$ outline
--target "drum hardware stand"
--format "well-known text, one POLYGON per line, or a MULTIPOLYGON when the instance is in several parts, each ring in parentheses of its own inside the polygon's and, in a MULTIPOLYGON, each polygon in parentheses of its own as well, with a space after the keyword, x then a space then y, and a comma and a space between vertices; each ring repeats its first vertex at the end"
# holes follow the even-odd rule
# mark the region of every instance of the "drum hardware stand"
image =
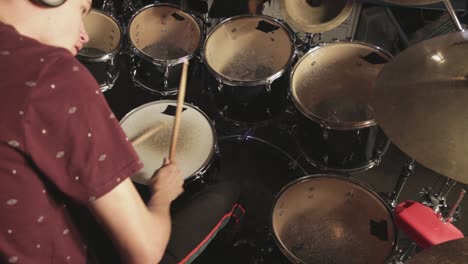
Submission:
POLYGON ((438 214, 442 214, 442 210, 447 208, 446 198, 448 194, 451 190, 456 184, 456 182, 455 181, 448 178, 446 178, 444 182, 444 184, 439 192, 435 194, 433 194, 431 189, 429 188, 423 188, 421 192, 420 193, 423 198, 423 200, 422 204, 427 206, 431 208, 438 214))
POLYGON ((388 263, 395 264, 402 264, 406 262, 413 254, 413 253, 417 247, 416 243, 412 241, 404 250, 400 249, 398 250, 388 263))
POLYGON ((102 5, 101 10, 107 13, 113 17, 116 18, 116 9, 113 1, 111 0, 104 0, 102 5))
POLYGON ((450 16, 458 32, 459 31, 464 31, 464 30, 461 25, 461 24, 458 19, 455 11, 450 1, 451 0, 443 0, 443 1, 448 13, 450 16))
POLYGON ((397 182, 394 188, 394 189, 390 195, 387 194, 387 203, 393 208, 395 208, 397 204, 398 199, 405 184, 409 177, 413 175, 414 174, 415 160, 411 159, 407 161, 403 167, 397 182))
POLYGON ((121 5, 122 13, 120 17, 121 22, 124 27, 126 28, 128 27, 128 23, 130 19, 143 5, 140 0, 123 0, 121 5))
POLYGON ((323 33, 306 33, 305 38, 306 39, 301 41, 303 42, 299 44, 299 48, 304 52, 306 52, 315 46, 316 46, 314 40, 315 39, 316 39, 320 42, 322 38, 323 33))
POLYGON ((446 217, 442 220, 447 223, 450 223, 455 220, 456 217, 457 219, 460 217, 459 212, 458 212, 457 216, 454 215, 456 214, 460 204, 466 193, 466 190, 464 189, 463 188, 460 192, 459 196, 456 201, 453 205, 448 214, 447 217, 446 217))

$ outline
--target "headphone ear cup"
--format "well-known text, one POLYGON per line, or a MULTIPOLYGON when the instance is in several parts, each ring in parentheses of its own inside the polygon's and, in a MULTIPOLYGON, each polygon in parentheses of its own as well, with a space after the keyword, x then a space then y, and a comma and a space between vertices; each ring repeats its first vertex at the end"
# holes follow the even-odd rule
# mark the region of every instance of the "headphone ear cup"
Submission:
POLYGON ((45 6, 50 7, 57 7, 63 4, 67 0, 34 0, 38 3, 45 6))

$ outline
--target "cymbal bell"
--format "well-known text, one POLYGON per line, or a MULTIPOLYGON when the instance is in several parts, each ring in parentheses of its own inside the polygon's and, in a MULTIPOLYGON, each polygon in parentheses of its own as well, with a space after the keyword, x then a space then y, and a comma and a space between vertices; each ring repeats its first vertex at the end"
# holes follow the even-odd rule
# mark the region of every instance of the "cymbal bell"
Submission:
POLYGON ((296 29, 308 33, 321 33, 333 29, 345 21, 351 13, 354 1, 355 0, 280 0, 280 8, 286 22, 296 29))
POLYGON ((444 1, 442 0, 383 0, 386 2, 398 5, 404 5, 408 6, 415 5, 426 5, 438 3, 444 1))
POLYGON ((384 66, 376 81, 375 96, 373 102, 377 122, 392 142, 408 155, 423 165, 453 180, 468 184, 468 61, 465 57, 468 53, 468 32, 454 32, 419 43, 405 50, 384 66))
POLYGON ((461 238, 463 239, 454 240, 443 243, 429 248, 424 250, 417 254, 408 261, 408 264, 426 264, 430 263, 447 264, 462 264, 467 263, 468 257, 468 238, 461 238))

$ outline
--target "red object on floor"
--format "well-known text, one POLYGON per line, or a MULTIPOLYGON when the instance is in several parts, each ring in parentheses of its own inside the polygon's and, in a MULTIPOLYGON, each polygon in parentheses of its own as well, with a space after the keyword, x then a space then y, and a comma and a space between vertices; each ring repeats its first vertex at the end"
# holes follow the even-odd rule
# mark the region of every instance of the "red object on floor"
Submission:
POLYGON ((464 237, 463 233, 452 224, 443 221, 442 217, 434 212, 434 210, 420 203, 414 201, 408 200, 397 205, 395 209, 395 224, 415 242, 420 247, 424 249, 429 247, 455 239, 459 239, 464 237))

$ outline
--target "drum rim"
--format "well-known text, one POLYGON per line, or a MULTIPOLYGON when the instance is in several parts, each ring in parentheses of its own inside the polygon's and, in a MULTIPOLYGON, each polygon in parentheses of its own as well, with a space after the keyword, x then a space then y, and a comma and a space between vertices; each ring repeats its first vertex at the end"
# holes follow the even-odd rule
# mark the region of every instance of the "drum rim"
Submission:
POLYGON ((202 56, 204 63, 209 71, 214 75, 217 81, 227 85, 236 86, 253 86, 266 85, 270 84, 277 79, 287 72, 287 70, 291 68, 297 53, 297 50, 295 45, 295 34, 284 22, 279 19, 267 15, 259 14, 244 14, 235 16, 225 19, 214 27, 208 34, 205 39, 203 45, 202 56), (291 54, 289 60, 282 69, 268 77, 264 79, 256 81, 242 81, 227 77, 220 74, 207 62, 206 57, 206 47, 208 40, 218 28, 225 24, 234 20, 245 18, 249 18, 254 17, 264 18, 267 20, 271 20, 277 23, 287 32, 290 39, 291 54))
POLYGON ((128 23, 127 32, 127 38, 129 45, 129 51, 131 56, 136 55, 154 64, 160 66, 174 66, 189 60, 192 59, 199 50, 204 39, 203 36, 203 28, 199 20, 192 14, 188 13, 184 11, 178 6, 174 4, 166 3, 154 3, 145 6, 141 8, 136 12, 132 15, 128 23), (200 31, 197 48, 193 52, 182 57, 177 59, 170 60, 166 60, 156 59, 146 54, 141 50, 135 46, 131 38, 130 33, 130 29, 133 22, 136 17, 144 11, 148 9, 153 8, 162 7, 162 6, 174 8, 187 15, 191 17, 196 23, 200 31))
POLYGON ((293 89, 294 74, 295 74, 298 67, 309 55, 323 48, 336 45, 345 45, 349 44, 356 45, 360 45, 372 48, 384 54, 389 57, 389 60, 393 59, 393 55, 387 51, 380 47, 375 45, 359 41, 350 41, 340 40, 327 43, 322 43, 306 52, 297 62, 294 66, 290 73, 289 88, 289 94, 296 108, 307 118, 319 124, 323 127, 330 129, 341 130, 351 130, 364 128, 372 126, 377 125, 377 122, 375 118, 368 120, 356 122, 333 122, 327 121, 316 115, 316 114, 309 111, 301 104, 295 93, 293 89))
POLYGON ((274 216, 274 210, 277 203, 282 194, 292 186, 298 183, 308 181, 306 180, 313 179, 326 178, 337 179, 349 182, 363 188, 380 201, 381 203, 389 214, 390 218, 392 219, 391 224, 393 231, 394 239, 392 243, 392 250, 388 256, 387 255, 385 263, 389 260, 396 251, 398 243, 399 237, 398 229, 394 220, 394 213, 389 205, 385 201, 377 192, 372 189, 370 185, 366 183, 350 177, 341 176, 337 174, 318 173, 304 176, 290 182, 283 187, 281 189, 274 198, 272 206, 270 211, 270 229, 274 239, 275 243, 280 250, 284 255, 284 256, 290 260, 294 260, 296 264, 297 263, 306 264, 299 259, 286 248, 280 240, 277 235, 273 226, 274 216))
POLYGON ((91 62, 104 62, 112 59, 119 53, 122 48, 122 44, 124 37, 124 32, 122 26, 114 16, 104 11, 98 9, 92 8, 90 12, 95 12, 105 16, 108 18, 110 18, 117 27, 121 36, 118 44, 116 48, 110 52, 98 57, 94 57, 83 55, 78 52, 77 54, 77 58, 85 60, 91 62))
MULTIPOLYGON (((192 104, 184 102, 184 106, 187 106, 195 110, 201 114, 208 122, 213 133, 213 144, 210 153, 207 158, 205 162, 201 165, 199 169, 195 171, 192 175, 191 175, 183 180, 187 181, 191 181, 196 179, 202 176, 210 167, 213 161, 214 156, 218 151, 218 145, 217 134, 214 126, 212 121, 205 112, 204 112, 198 107, 192 104)), ((154 101, 146 103, 135 108, 126 114, 124 116, 119 122, 123 132, 125 133, 122 127, 123 122, 127 119, 133 114, 146 107, 157 104, 170 103, 177 104, 177 100, 157 100, 159 101, 154 101)), ((134 179, 132 174, 131 180, 138 183, 145 185, 149 183, 140 181, 134 179)))

